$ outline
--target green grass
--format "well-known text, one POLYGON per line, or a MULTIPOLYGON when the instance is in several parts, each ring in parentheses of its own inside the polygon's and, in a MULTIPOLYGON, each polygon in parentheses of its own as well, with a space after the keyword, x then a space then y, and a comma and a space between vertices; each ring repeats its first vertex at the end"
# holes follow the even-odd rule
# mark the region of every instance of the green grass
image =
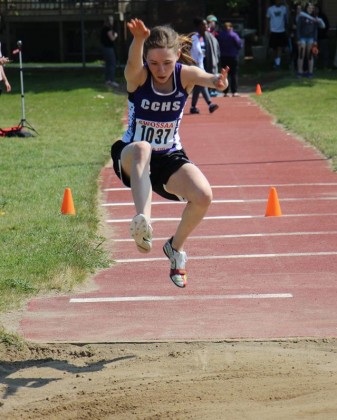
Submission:
MULTIPOLYGON (((70 290, 85 279, 88 274, 111 263, 102 245, 104 238, 98 236, 99 219, 97 201, 99 173, 110 157, 110 145, 121 133, 123 128, 121 121, 126 105, 125 94, 114 94, 103 87, 102 69, 46 70, 36 68, 24 71, 26 115, 28 121, 40 134, 30 138, 0 138, 0 311, 7 311, 18 306, 24 299, 42 292, 70 290), (71 188, 77 216, 65 216, 60 213, 64 190, 67 186, 71 188)), ((284 77, 266 87, 262 85, 264 95, 252 97, 290 131, 297 133, 319 149, 332 160, 335 170, 337 166, 336 110, 337 94, 336 73, 318 72, 313 80, 297 80, 285 72, 284 77)), ((1 105, 0 128, 15 125, 21 120, 21 105, 19 71, 13 67, 7 74, 14 91, 0 97, 1 105)), ((0 337, 9 340, 0 330, 0 337)))
MULTIPOLYGON (((110 157, 110 145, 122 132, 122 116, 125 110, 126 98, 123 94, 114 94, 103 86, 102 69, 78 70, 29 70, 24 73, 26 119, 39 134, 34 137, 22 138, 0 138, 0 297, 0 311, 16 308, 25 297, 52 290, 61 291, 69 290, 97 269, 107 266, 110 262, 102 244, 105 240, 97 235, 99 222, 97 200, 99 173, 110 157), (77 216, 61 215, 60 211, 65 187, 71 188, 77 216)), ((1 95, 1 106, 0 127, 8 127, 18 124, 21 119, 21 103, 19 71, 12 69, 6 72, 13 89, 12 93, 1 95)))
POLYGON ((13 355, 13 350, 18 350, 18 351, 22 350, 25 346, 25 343, 23 339, 17 334, 7 332, 4 328, 0 326, 0 353, 2 349, 10 349, 10 350, 13 355))
POLYGON ((337 71, 317 71, 313 80, 303 79, 297 80, 292 76, 285 77, 272 84, 268 90, 264 90, 261 96, 254 97, 258 103, 276 117, 276 121, 281 124, 287 129, 297 134, 321 151, 324 155, 330 159, 333 169, 337 171, 337 133, 336 126, 337 92, 337 71))

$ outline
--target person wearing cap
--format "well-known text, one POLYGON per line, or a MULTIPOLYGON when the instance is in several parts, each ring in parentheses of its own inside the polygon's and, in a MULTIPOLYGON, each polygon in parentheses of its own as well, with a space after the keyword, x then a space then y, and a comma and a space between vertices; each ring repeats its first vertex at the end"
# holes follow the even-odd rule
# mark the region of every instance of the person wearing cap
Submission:
POLYGON ((210 33, 216 37, 218 36, 217 25, 218 20, 217 20, 216 16, 212 15, 208 15, 206 19, 207 20, 208 30, 210 33))

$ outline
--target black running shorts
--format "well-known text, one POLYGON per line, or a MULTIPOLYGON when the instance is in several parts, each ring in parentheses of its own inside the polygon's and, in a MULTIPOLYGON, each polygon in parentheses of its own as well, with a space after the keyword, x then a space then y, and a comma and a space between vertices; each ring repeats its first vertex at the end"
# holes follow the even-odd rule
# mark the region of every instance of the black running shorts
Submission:
POLYGON ((288 46, 288 40, 286 32, 277 33, 273 32, 270 33, 269 44, 269 48, 273 49, 282 48, 280 47, 284 48, 288 46))
MULTIPOLYGON (((150 178, 153 191, 165 198, 170 200, 179 201, 183 200, 183 198, 167 192, 164 187, 172 174, 176 172, 180 167, 187 163, 192 163, 188 158, 183 149, 166 153, 152 153, 150 165, 150 178)), ((122 171, 120 159, 122 151, 129 143, 125 143, 119 139, 111 146, 111 155, 113 163, 113 167, 116 174, 127 187, 130 187, 130 178, 122 171)))

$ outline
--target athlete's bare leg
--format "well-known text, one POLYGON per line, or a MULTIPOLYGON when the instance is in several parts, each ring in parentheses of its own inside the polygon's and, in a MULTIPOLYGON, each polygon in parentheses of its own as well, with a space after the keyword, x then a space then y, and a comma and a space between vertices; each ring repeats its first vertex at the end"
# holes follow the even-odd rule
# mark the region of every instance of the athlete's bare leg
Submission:
POLYGON ((130 178, 131 182, 131 188, 134 202, 137 214, 143 213, 150 222, 151 216, 152 188, 149 175, 150 173, 151 146, 146 141, 132 143, 130 144, 123 149, 121 156, 121 162, 123 170, 130 178))
POLYGON ((212 200, 212 191, 208 181, 199 169, 194 165, 189 163, 184 165, 170 177, 166 185, 166 188, 168 192, 184 197, 188 202, 183 212, 182 217, 175 234, 173 238, 172 247, 178 251, 182 251, 184 243, 193 230, 195 229, 202 220, 205 215, 212 200))

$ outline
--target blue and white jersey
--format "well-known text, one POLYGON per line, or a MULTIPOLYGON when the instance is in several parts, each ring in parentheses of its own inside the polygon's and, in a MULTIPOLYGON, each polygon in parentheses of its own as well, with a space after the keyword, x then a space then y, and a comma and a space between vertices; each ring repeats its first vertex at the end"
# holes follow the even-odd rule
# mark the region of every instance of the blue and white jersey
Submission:
POLYGON ((183 111, 188 95, 181 83, 181 71, 182 65, 177 62, 173 74, 173 91, 167 94, 157 92, 154 87, 152 77, 148 69, 148 76, 144 85, 138 87, 136 91, 128 94, 128 128, 121 140, 126 143, 137 141, 148 141, 151 145, 154 152, 159 152, 163 153, 175 150, 181 150, 182 146, 180 141, 179 130, 180 123, 183 115, 183 111))

